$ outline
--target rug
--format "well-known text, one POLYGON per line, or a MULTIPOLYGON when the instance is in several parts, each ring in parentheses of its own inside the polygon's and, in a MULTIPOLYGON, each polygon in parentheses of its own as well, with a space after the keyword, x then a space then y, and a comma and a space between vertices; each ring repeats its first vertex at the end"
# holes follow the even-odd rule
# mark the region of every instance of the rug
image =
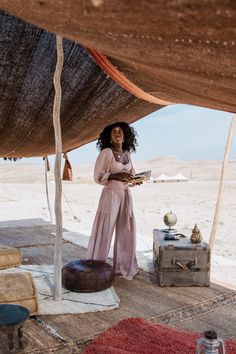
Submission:
POLYGON ((102 291, 89 293, 82 293, 72 292, 62 286, 61 297, 60 301, 53 301, 54 275, 54 265, 22 265, 18 267, 0 270, 0 272, 30 272, 33 278, 37 292, 38 306, 38 314, 42 315, 51 314, 84 313, 89 312, 106 311, 115 309, 119 307, 119 303, 120 301, 113 287, 107 289, 102 291))
MULTIPOLYGON (((192 332, 182 331, 158 324, 154 325, 143 319, 139 318, 129 318, 119 322, 118 324, 108 329, 92 342, 83 352, 83 354, 155 354, 196 354, 196 339, 202 337, 202 334, 192 332)), ((226 350, 227 354, 236 354, 236 340, 225 340, 226 350)))

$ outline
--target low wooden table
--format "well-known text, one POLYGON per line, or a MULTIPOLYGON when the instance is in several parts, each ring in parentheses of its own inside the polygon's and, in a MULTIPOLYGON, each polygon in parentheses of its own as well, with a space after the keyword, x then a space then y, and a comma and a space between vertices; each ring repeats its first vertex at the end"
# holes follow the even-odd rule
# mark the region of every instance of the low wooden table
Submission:
POLYGON ((29 310, 26 308, 22 306, 11 304, 0 304, 0 331, 4 332, 7 334, 8 338, 8 346, 10 350, 14 350, 16 343, 15 344, 16 332, 17 334, 17 340, 19 347, 19 348, 23 348, 23 332, 22 328, 23 324, 29 317, 29 310))

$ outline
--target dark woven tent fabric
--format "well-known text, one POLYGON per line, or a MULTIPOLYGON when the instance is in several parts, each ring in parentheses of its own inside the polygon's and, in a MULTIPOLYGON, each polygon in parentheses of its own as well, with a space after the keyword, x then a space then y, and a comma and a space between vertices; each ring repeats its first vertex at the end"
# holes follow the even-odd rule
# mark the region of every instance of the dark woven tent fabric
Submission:
POLYGON ((100 130, 109 122, 121 119, 132 122, 161 107, 136 98, 118 85, 97 66, 84 48, 91 48, 107 56, 109 60, 137 86, 156 97, 174 103, 185 103, 232 112, 236 112, 236 4, 234 0, 197 0, 185 1, 173 0, 169 1, 159 0, 152 1, 142 0, 85 0, 81 1, 19 0, 12 1, 0 0, 0 8, 17 17, 1 14, 0 68, 1 72, 1 89, 0 137, 1 141, 0 156, 38 156, 54 153, 54 141, 52 125, 52 106, 54 93, 52 83, 52 77, 55 66, 55 37, 47 31, 61 35, 65 39, 65 62, 62 78, 63 99, 62 104, 62 129, 64 150, 69 150, 82 145, 96 138, 100 130), (45 29, 43 30, 23 22, 19 18, 45 29))
MULTIPOLYGON (((44 156, 54 153, 54 136, 52 116, 54 95, 53 78, 56 61, 55 35, 44 30, 40 29, 6 13, 0 11, 0 142, 0 157, 17 157, 44 156)), ((62 89, 61 124, 62 129, 63 151, 68 151, 93 140, 98 136, 102 128, 111 122, 118 120, 132 122, 157 109, 157 106, 138 99, 114 82, 96 63, 82 46, 68 40, 64 40, 64 63, 61 81, 62 89)))

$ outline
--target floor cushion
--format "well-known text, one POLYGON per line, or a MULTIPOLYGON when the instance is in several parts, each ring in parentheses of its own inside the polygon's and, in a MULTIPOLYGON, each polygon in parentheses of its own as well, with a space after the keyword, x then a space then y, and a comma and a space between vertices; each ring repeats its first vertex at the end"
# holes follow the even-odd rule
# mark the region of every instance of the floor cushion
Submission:
POLYGON ((27 308, 31 315, 36 314, 38 307, 36 290, 34 282, 30 273, 26 272, 19 272, 15 273, 7 272, 2 273, 2 275, 0 271, 0 304, 15 304, 20 305, 27 308))
POLYGON ((21 264, 21 259, 22 259, 20 250, 16 249, 18 248, 9 247, 4 245, 0 245, 0 269, 2 269, 16 266, 21 264))

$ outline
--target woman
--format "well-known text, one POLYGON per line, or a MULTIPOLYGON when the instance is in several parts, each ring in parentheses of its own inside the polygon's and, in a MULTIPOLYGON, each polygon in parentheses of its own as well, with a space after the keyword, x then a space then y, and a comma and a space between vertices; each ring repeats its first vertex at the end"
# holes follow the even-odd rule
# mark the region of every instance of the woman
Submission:
POLYGON ((94 172, 94 178, 97 183, 104 185, 93 225, 92 232, 88 248, 88 259, 102 260, 106 261, 109 251, 114 229, 115 229, 115 236, 113 260, 115 272, 130 281, 138 273, 138 268, 135 251, 136 247, 136 231, 135 220, 133 212, 132 198, 129 189, 129 181, 131 183, 134 173, 135 174, 131 160, 130 153, 135 151, 137 143, 135 130, 124 122, 117 122, 106 127, 100 135, 97 143, 100 153, 96 161, 94 172))

